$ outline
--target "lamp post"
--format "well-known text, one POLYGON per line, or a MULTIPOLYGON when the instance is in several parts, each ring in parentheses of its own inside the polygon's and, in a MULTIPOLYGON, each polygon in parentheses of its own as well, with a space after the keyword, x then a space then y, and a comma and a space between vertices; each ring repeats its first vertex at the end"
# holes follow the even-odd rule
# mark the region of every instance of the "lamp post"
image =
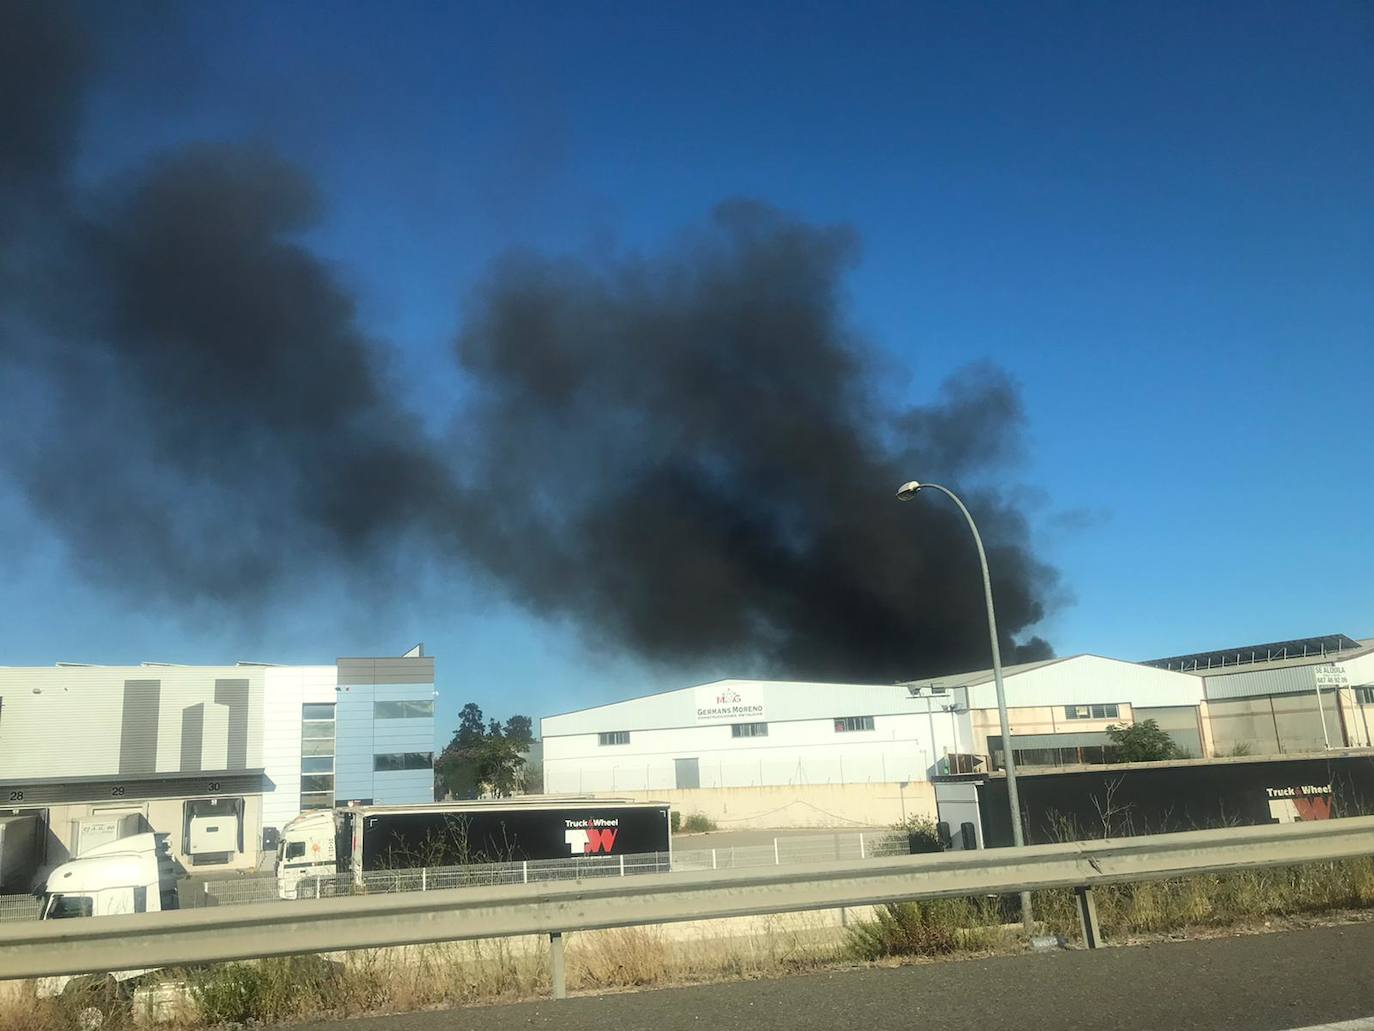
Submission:
MULTIPOLYGON (((974 539, 981 567, 991 647, 993 673, 1003 747, 1013 843, 1018 848, 1025 844, 1009 721, 1001 665, 1000 651, 989 572, 983 543, 973 518, 963 503, 955 493, 942 485, 909 481, 898 488, 897 497, 900 501, 912 501, 921 489, 931 489, 940 491, 949 497, 963 514, 974 539)), ((1021 892, 1022 923, 1028 935, 1033 933, 1033 918, 1029 892, 1021 892)))

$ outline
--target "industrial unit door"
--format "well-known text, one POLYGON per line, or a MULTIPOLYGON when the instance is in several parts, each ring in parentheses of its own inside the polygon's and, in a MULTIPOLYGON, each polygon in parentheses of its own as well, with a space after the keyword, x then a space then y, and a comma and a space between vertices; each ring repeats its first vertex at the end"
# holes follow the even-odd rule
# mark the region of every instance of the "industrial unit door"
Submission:
POLYGON ((699 758, 676 758, 675 763, 675 787, 679 789, 688 788, 696 788, 700 787, 699 776, 699 758))

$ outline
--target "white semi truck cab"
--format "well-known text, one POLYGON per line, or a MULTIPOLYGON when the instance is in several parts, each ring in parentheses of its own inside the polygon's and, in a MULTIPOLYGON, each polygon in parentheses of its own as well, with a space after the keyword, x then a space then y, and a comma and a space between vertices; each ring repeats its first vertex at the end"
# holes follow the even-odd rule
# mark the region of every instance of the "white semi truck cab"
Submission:
MULTIPOLYGON (((302 881, 328 878, 332 880, 338 874, 336 837, 338 832, 338 822, 334 809, 306 811, 287 823, 280 836, 275 870, 278 881, 278 895, 285 900, 299 897, 299 886, 302 881)), ((317 892, 312 888, 308 895, 312 898, 317 892)))
POLYGON ((176 868, 171 856, 166 834, 143 833, 112 841, 94 848, 84 855, 53 868, 40 891, 40 920, 153 912, 177 908, 176 868))

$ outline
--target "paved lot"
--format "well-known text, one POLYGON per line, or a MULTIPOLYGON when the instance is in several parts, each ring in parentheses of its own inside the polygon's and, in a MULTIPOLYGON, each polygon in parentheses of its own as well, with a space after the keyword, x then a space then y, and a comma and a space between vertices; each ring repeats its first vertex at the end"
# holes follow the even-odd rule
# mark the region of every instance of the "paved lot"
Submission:
POLYGON ((781 979, 549 1001, 307 1025, 313 1031, 473 1031, 498 1027, 563 1031, 651 1028, 655 1031, 700 1031, 705 1028, 789 1031, 799 1028, 853 1028, 865 1031, 1048 1029, 1056 1031, 1277 1031, 1374 1015, 1374 925, 1358 925, 1213 940, 927 964, 891 969, 862 969, 781 979))

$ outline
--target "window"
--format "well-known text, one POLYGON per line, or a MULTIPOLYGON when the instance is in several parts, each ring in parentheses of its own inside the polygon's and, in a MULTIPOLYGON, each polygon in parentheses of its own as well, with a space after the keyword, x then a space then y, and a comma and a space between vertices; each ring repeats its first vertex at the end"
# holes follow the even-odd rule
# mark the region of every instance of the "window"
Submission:
POLYGON ((874 731, 874 716, 858 716, 853 717, 836 718, 834 722, 835 732, 874 731))
POLYGON ((613 732, 603 732, 598 735, 598 742, 600 746, 617 745, 627 745, 630 741, 630 732, 626 731, 617 731, 613 732))
POLYGON ((47 915, 48 919, 58 919, 84 917, 89 917, 93 915, 93 898, 86 896, 67 896, 59 895, 53 897, 50 910, 47 915))
POLYGON ((334 804, 335 709, 334 703, 306 703, 302 705, 300 803, 302 811, 311 809, 332 808, 334 804))
POLYGON ((305 842, 300 841, 287 842, 284 859, 288 861, 294 859, 305 857, 305 842))
POLYGON ((332 737, 325 739, 303 739, 302 744, 302 757, 313 756, 328 757, 332 758, 334 753, 334 741, 332 737))
POLYGON ((732 737, 737 738, 762 737, 768 736, 768 723, 747 723, 732 725, 732 737))
POLYGON ((406 752, 404 753, 390 753, 374 755, 374 772, 393 772, 398 771, 432 769, 433 757, 431 752, 406 752))
POLYGON ((1093 704, 1091 705, 1070 705, 1064 707, 1064 713, 1066 718, 1071 720, 1076 719, 1115 719, 1119 717, 1119 704, 1093 704))
POLYGON ((1361 705, 1374 704, 1374 685, 1363 685, 1354 687, 1356 698, 1361 705))
POLYGON ((374 719, 380 719, 433 718, 433 699, 427 699, 423 700, 404 700, 378 701, 374 702, 374 719))

